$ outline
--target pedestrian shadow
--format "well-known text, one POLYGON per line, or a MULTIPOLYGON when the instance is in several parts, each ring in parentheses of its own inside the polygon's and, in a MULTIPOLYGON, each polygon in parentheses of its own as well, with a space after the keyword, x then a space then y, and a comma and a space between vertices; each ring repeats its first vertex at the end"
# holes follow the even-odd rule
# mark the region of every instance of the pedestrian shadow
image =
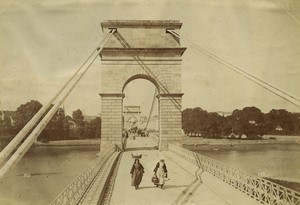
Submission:
POLYGON ((158 147, 156 146, 152 147, 137 147, 129 148, 125 148, 125 151, 133 151, 148 150, 158 150, 158 147))
MULTIPOLYGON (((164 189, 168 189, 177 188, 185 187, 185 188, 189 186, 187 185, 166 185, 165 184, 164 189)), ((157 189, 162 189, 160 187, 156 187, 155 185, 151 186, 145 186, 138 188, 141 189, 152 189, 150 188, 157 189)))
POLYGON ((156 189, 158 188, 154 185, 152 186, 143 186, 138 188, 141 189, 149 189, 154 188, 152 189, 156 188, 156 189))
POLYGON ((185 187, 185 188, 189 186, 187 185, 165 185, 164 189, 168 189, 177 188, 185 187))

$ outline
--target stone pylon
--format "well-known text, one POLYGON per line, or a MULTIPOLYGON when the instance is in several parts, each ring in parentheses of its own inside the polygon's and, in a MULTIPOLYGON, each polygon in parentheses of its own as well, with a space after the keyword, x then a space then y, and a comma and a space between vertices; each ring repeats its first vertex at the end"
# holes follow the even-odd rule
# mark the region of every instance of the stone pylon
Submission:
POLYGON ((186 48, 181 47, 179 38, 166 31, 171 29, 179 33, 182 23, 176 20, 159 21, 133 20, 123 21, 109 20, 101 23, 103 32, 113 28, 118 29, 104 47, 100 54, 102 65, 102 89, 101 95, 102 113, 101 146, 103 147, 107 144, 114 143, 122 147, 122 121, 124 89, 129 82, 136 79, 145 79, 153 83, 156 87, 158 91, 157 97, 159 102, 159 150, 167 150, 168 143, 177 141, 181 139, 181 101, 182 97, 181 88, 181 66, 182 56, 186 48))

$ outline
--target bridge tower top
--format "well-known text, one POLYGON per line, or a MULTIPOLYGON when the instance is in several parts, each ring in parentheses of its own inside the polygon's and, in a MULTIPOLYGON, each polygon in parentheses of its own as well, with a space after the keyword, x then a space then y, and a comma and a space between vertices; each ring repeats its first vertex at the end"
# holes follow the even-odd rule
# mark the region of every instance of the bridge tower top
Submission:
MULTIPOLYGON (((101 27, 104 32, 108 30, 113 28, 117 30, 116 38, 111 38, 106 45, 104 51, 101 53, 106 53, 108 48, 113 48, 118 50, 122 49, 131 50, 135 55, 139 51, 145 53, 146 48, 149 54, 150 51, 156 51, 157 55, 161 55, 161 51, 166 52, 173 50, 173 52, 177 52, 181 57, 185 49, 181 47, 180 43, 180 39, 171 35, 167 33, 167 29, 172 29, 178 33, 181 28, 182 24, 177 20, 110 20, 101 22, 101 27)), ((116 54, 114 51, 114 55, 116 54)))

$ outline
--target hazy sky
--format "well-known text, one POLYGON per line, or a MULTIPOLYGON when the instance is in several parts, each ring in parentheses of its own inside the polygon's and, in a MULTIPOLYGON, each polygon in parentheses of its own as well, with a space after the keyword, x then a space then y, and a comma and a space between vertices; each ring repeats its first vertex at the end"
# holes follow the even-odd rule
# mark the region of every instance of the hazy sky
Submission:
MULTIPOLYGON (((170 0, 125 0, 121 1, 93 0, 42 0, 12 1, 0 0, 0 110, 5 109, 14 110, 21 104, 33 99, 37 100, 44 104, 49 100, 84 61, 101 40, 102 36, 100 22, 104 20, 130 20, 134 19, 157 20, 180 20, 183 24, 181 31, 182 36, 209 50, 237 66, 297 97, 300 98, 300 26, 275 0, 192 0, 188 1, 170 0)), ((229 70, 184 42, 181 44, 188 49, 183 56, 182 75, 183 108, 198 106, 209 111, 231 111, 236 108, 240 109, 246 106, 255 106, 266 112, 273 108, 277 109, 282 108, 292 111, 300 112, 298 108, 229 70)), ((64 104, 68 114, 79 107, 85 114, 95 115, 100 113, 101 72, 101 62, 98 58, 93 66, 64 104)), ((148 114, 154 91, 154 86, 147 81, 138 80, 129 83, 125 90, 127 104, 142 105, 142 112, 148 114)))

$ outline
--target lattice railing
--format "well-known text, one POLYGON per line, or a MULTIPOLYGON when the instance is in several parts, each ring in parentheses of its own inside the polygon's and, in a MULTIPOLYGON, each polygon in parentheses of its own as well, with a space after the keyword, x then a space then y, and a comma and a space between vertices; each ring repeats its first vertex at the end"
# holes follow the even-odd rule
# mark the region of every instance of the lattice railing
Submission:
POLYGON ((67 186, 51 203, 51 205, 73 205, 78 204, 81 199, 84 195, 86 191, 89 187, 93 180, 99 172, 103 169, 104 165, 109 158, 116 150, 116 146, 112 144, 112 146, 106 149, 90 164, 88 168, 84 171, 67 186))
POLYGON ((225 182, 230 185, 254 198, 258 201, 263 204, 278 205, 300 205, 300 193, 291 189, 282 186, 257 176, 252 175, 248 173, 231 167, 218 161, 183 148, 175 145, 169 144, 169 150, 197 166, 198 166, 197 157, 203 170, 209 173, 225 182))

